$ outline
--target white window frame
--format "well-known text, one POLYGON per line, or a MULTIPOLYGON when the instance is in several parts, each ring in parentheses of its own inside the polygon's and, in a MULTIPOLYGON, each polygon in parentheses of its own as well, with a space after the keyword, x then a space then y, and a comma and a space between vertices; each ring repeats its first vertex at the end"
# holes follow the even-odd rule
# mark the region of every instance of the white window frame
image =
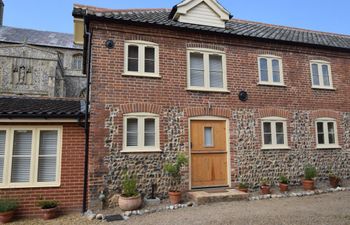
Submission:
POLYGON ((325 118, 317 118, 315 121, 316 142, 316 148, 319 149, 334 149, 341 148, 339 144, 338 135, 337 124, 336 120, 337 119, 324 117, 325 118), (334 123, 334 129, 335 143, 333 144, 329 144, 329 136, 327 123, 328 123, 330 122, 334 123), (318 139, 318 130, 317 123, 318 123, 321 122, 323 123, 324 139, 325 144, 319 144, 318 139))
POLYGON ((223 51, 216 50, 203 48, 187 48, 187 90, 197 91, 216 92, 229 92, 227 88, 227 70, 226 57, 226 53, 223 51), (190 57, 191 53, 194 53, 203 54, 204 59, 204 86, 202 87, 195 86, 191 86, 191 78, 190 57), (223 83, 223 88, 216 88, 210 87, 210 71, 209 56, 211 55, 218 55, 222 57, 222 61, 223 83))
POLYGON ((283 61, 281 57, 273 55, 262 55, 258 56, 258 63, 259 85, 263 85, 280 86, 285 86, 284 81, 283 65, 283 61), (273 79, 273 70, 272 61, 274 60, 278 60, 279 62, 280 80, 280 82, 274 82, 273 79), (262 59, 266 59, 267 61, 267 67, 268 77, 268 81, 262 81, 261 78, 261 65, 260 60, 262 59))
POLYGON ((150 77, 154 77, 158 78, 160 77, 159 70, 159 45, 156 43, 137 40, 127 40, 129 41, 125 41, 124 48, 124 71, 123 75, 130 76, 150 77), (139 50, 138 53, 138 71, 128 71, 128 47, 131 46, 137 46, 139 50), (155 52, 155 61, 154 63, 155 69, 154 73, 145 72, 145 48, 148 47, 154 48, 155 52))
POLYGON ((290 149, 289 145, 288 144, 288 135, 287 120, 286 118, 278 117, 266 117, 261 119, 261 129, 262 141, 262 145, 261 149, 265 150, 276 149, 280 150, 285 149, 290 149), (277 137, 276 130, 276 123, 283 123, 284 140, 284 144, 277 144, 276 135, 277 137), (271 132, 272 144, 265 144, 264 127, 264 123, 265 123, 267 122, 271 123, 271 132))
POLYGON ((159 133, 159 115, 150 113, 144 113, 140 112, 142 113, 133 113, 125 114, 123 120, 123 148, 122 152, 128 153, 147 152, 161 152, 160 148, 159 133), (127 146, 127 120, 130 119, 137 119, 138 121, 138 145, 136 146, 127 146), (155 146, 144 146, 144 121, 147 119, 154 119, 155 121, 155 146))
POLYGON ((61 179, 61 169, 62 147, 62 136, 63 126, 0 126, 0 131, 6 131, 5 154, 4 160, 3 177, 3 183, 0 183, 0 189, 17 188, 31 188, 54 187, 59 187, 61 179), (14 136, 14 132, 19 130, 25 130, 32 131, 32 147, 31 162, 29 182, 17 183, 11 183, 12 165, 13 146, 14 136), (57 131, 57 141, 56 176, 56 180, 53 182, 38 182, 39 153, 40 137, 40 131, 57 131))
POLYGON ((312 88, 317 89, 327 89, 334 90, 333 83, 332 74, 331 63, 327 61, 317 60, 311 60, 310 63, 310 72, 311 78, 312 88), (319 78, 320 85, 315 85, 314 83, 313 76, 313 72, 312 65, 315 64, 318 66, 319 78), (328 67, 329 80, 330 86, 325 86, 324 83, 322 65, 327 65, 328 67))

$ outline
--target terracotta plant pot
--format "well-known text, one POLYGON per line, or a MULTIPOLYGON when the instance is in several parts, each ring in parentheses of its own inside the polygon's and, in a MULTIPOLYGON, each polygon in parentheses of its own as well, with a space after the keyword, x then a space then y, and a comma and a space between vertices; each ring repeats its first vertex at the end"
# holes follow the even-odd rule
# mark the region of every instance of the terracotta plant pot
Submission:
POLYGON ((329 179, 330 185, 332 188, 336 188, 338 187, 341 180, 340 178, 334 176, 330 176, 329 179))
POLYGON ((316 189, 315 188, 315 184, 314 180, 303 180, 303 187, 305 191, 312 190, 316 189))
POLYGON ((263 194, 264 195, 271 194, 270 187, 271 186, 264 186, 266 185, 260 187, 262 195, 263 194))
POLYGON ((238 188, 239 191, 243 192, 248 193, 248 188, 238 188))
POLYGON ((288 190, 288 184, 279 183, 280 192, 287 192, 288 190))
POLYGON ((181 196, 182 196, 181 192, 171 192, 169 191, 168 193, 171 204, 179 204, 181 201, 181 196))
POLYGON ((0 213, 0 223, 2 224, 10 222, 14 216, 14 211, 10 211, 8 212, 4 212, 0 213))
POLYGON ((45 209, 41 209, 42 213, 42 218, 45 220, 50 220, 56 218, 57 218, 58 214, 57 212, 58 207, 54 207, 56 208, 45 209))
POLYGON ((122 194, 119 198, 118 201, 120 209, 122 209, 124 211, 130 211, 135 210, 140 208, 142 204, 142 199, 140 193, 138 196, 132 197, 124 197, 122 194))

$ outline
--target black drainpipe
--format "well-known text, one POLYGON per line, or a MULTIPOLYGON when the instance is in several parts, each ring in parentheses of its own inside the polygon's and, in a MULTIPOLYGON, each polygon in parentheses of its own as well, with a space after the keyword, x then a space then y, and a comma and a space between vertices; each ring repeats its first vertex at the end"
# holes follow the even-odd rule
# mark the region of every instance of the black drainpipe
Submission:
MULTIPOLYGON (((87 210, 87 203, 88 183, 88 179, 89 151, 89 116, 90 94, 90 89, 91 81, 90 83, 91 71, 91 61, 92 57, 91 50, 91 33, 87 31, 87 27, 85 24, 85 42, 87 38, 87 45, 85 45, 87 49, 86 55, 87 61, 86 65, 87 83, 86 99, 85 112, 85 149, 84 170, 84 179, 83 196, 82 213, 85 213, 87 210)), ((84 20, 85 22, 85 17, 84 20)))

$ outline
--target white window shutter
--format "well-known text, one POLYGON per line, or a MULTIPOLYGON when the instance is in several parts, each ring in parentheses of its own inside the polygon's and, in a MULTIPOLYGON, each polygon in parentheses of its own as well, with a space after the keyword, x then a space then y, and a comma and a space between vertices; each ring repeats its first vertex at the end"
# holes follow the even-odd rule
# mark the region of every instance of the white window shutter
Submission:
POLYGON ((39 157, 38 176, 38 182, 52 182, 56 181, 57 156, 58 131, 40 131, 39 157))
POLYGON ((190 86, 204 87, 204 61, 203 54, 199 53, 190 53, 190 86))
POLYGON ((29 131, 14 131, 13 152, 12 161, 11 182, 15 183, 28 182, 29 182, 30 178, 31 159, 32 149, 32 135, 33 135, 32 131, 27 130, 29 131))
POLYGON ((0 131, 0 183, 4 182, 3 181, 4 159, 5 151, 6 135, 6 131, 0 131))
POLYGON ((216 55, 210 55, 209 58, 209 62, 210 66, 209 71, 210 69, 210 87, 217 88, 223 88, 223 71, 222 60, 222 56, 216 55))

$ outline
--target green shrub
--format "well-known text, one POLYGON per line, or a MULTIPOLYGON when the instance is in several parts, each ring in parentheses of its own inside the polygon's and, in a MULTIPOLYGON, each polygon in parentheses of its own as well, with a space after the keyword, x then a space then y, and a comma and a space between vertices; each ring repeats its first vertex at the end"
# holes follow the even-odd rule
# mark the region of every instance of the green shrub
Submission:
POLYGON ((38 206, 43 209, 49 209, 56 208, 59 204, 59 202, 55 200, 46 200, 42 199, 44 200, 39 200, 37 203, 38 206))
POLYGON ((289 182, 290 182, 288 178, 282 175, 279 177, 279 182, 283 184, 289 184, 289 182))
POLYGON ((310 180, 314 179, 317 175, 317 173, 316 168, 310 165, 306 165, 304 169, 304 176, 305 180, 310 180))
POLYGON ((134 176, 130 176, 126 173, 124 173, 122 183, 122 195, 125 197, 133 197, 138 196, 137 186, 137 182, 134 176))
POLYGON ((0 199, 0 211, 1 213, 6 212, 13 211, 17 209, 18 208, 18 204, 16 200, 10 199, 0 199))
POLYGON ((249 188, 249 184, 245 183, 241 182, 243 183, 239 183, 238 188, 241 189, 248 189, 249 188))
POLYGON ((260 183, 262 187, 263 186, 270 186, 270 182, 267 178, 263 178, 260 183))
POLYGON ((181 168, 186 165, 187 165, 188 161, 188 159, 184 153, 179 153, 177 156, 175 163, 168 163, 164 165, 164 169, 167 174, 171 177, 170 185, 170 189, 173 191, 176 191, 177 187, 181 180, 181 168))

